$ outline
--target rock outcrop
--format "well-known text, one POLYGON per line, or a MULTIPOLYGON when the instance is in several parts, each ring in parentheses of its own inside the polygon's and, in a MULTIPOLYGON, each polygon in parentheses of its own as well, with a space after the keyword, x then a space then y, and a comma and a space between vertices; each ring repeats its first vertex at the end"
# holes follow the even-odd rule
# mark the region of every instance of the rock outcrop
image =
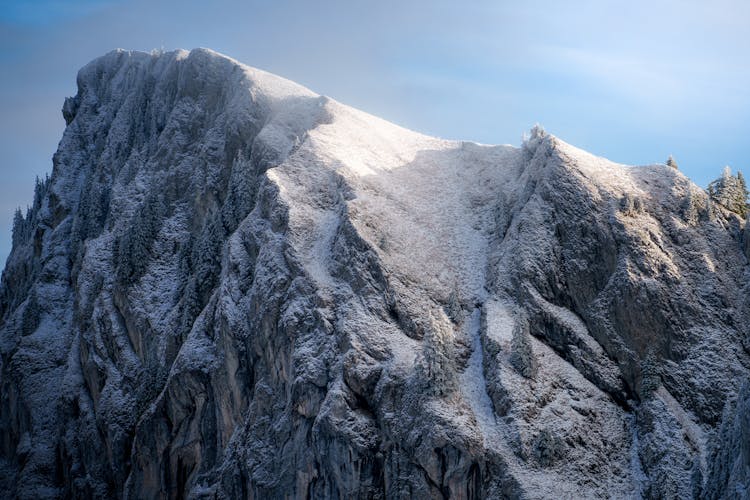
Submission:
POLYGON ((745 220, 718 206, 678 171, 662 165, 627 167, 587 154, 536 128, 521 148, 442 140, 413 133, 206 49, 155 54, 115 51, 87 65, 78 75, 78 94, 62 106, 67 127, 54 160, 53 176, 38 184, 33 205, 14 227, 14 243, 0 286, 0 495, 21 498, 744 498, 750 493, 749 351, 750 284, 745 220))

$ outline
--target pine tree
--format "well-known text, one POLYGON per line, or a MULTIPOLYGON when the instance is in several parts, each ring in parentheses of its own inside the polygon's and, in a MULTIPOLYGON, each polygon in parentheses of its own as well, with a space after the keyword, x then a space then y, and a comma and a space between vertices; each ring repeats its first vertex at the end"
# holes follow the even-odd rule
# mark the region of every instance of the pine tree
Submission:
POLYGON ((232 165, 228 192, 221 210, 222 221, 227 233, 233 232, 244 218, 249 214, 252 209, 255 193, 255 184, 256 180, 254 172, 252 170, 252 163, 245 159, 244 154, 240 151, 237 155, 232 165))
POLYGON ((748 211, 750 211, 750 207, 747 202, 750 193, 748 190, 746 182, 744 176, 741 171, 738 170, 737 177, 739 185, 738 192, 738 196, 741 201, 744 205, 744 209, 742 213, 743 217, 747 215, 748 211))
POLYGON ((524 134, 522 138, 522 146, 523 150, 530 154, 533 154, 539 144, 541 144, 548 135, 544 129, 541 125, 537 123, 531 130, 529 134, 524 134))
POLYGON ((86 225, 85 238, 93 238, 100 234, 104 227, 109 206, 111 193, 109 188, 105 187, 98 183, 90 185, 89 192, 85 195, 87 199, 87 211, 85 214, 86 225))
POLYGON ((704 205, 700 213, 701 218, 705 220, 709 220, 715 218, 716 214, 716 210, 715 206, 711 192, 710 185, 709 187, 709 196, 706 197, 704 205))
POLYGON ((689 185, 681 208, 681 212, 684 220, 690 225, 696 225, 701 217, 701 206, 699 197, 689 185))
POLYGON ((672 168, 677 169, 678 169, 678 166, 672 155, 670 154, 666 163, 666 165, 672 168))
POLYGON ((198 295, 197 285, 195 280, 191 280, 185 288, 183 294, 182 313, 180 322, 180 326, 178 334, 184 339, 192 328, 192 326, 202 309, 201 301, 198 295))
POLYGON ((44 195, 45 187, 44 183, 40 180, 38 176, 35 179, 35 188, 33 205, 35 209, 41 206, 42 199, 44 195))
POLYGON ((709 184, 708 189, 709 195, 712 200, 725 208, 746 218, 748 211, 748 206, 747 201, 748 193, 744 178, 740 172, 736 177, 732 176, 730 167, 726 166, 722 172, 722 176, 709 184))
POLYGON ((44 199, 49 189, 51 179, 47 173, 44 178, 45 179, 41 179, 37 176, 35 179, 34 199, 32 207, 34 211, 38 211, 41 207, 44 199))
POLYGON ((159 195, 149 195, 131 220, 129 227, 121 236, 118 242, 117 263, 117 277, 121 284, 131 284, 137 281, 144 273, 151 257, 151 247, 161 227, 162 219, 166 211, 164 203, 159 195))
POLYGON ((426 385, 425 390, 432 395, 443 397, 455 391, 457 387, 457 374, 454 351, 452 341, 448 334, 448 329, 431 314, 423 336, 423 348, 418 364, 418 372, 426 385))
POLYGON ((454 323, 458 323, 461 319, 462 315, 462 307, 456 289, 456 284, 453 289, 449 296, 447 305, 445 307, 445 311, 448 316, 454 323))
POLYGON ((643 211, 643 204, 640 197, 632 195, 631 193, 626 193, 620 201, 620 208, 624 215, 629 216, 635 216, 643 211))
POLYGON ((20 208, 17 208, 14 214, 12 230, 12 242, 14 246, 19 244, 25 240, 26 227, 25 221, 20 208))
POLYGON ((209 294, 217 283, 221 267, 221 250, 225 235, 221 215, 217 212, 207 220, 192 250, 191 261, 194 265, 194 272, 197 291, 201 304, 206 302, 209 294))

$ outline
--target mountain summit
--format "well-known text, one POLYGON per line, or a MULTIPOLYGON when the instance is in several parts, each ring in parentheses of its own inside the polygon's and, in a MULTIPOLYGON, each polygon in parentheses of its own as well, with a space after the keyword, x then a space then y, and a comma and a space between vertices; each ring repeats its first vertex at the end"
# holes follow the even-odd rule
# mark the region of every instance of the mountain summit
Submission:
POLYGON ((33 207, 14 224, 13 244, 0 287, 0 496, 7 498, 747 498, 750 493, 750 236, 744 219, 716 204, 677 170, 663 165, 628 167, 593 156, 535 128, 520 148, 444 140, 409 131, 207 49, 150 54, 116 50, 86 65, 78 74, 78 93, 62 106, 67 127, 53 160, 53 176, 37 185, 33 207))

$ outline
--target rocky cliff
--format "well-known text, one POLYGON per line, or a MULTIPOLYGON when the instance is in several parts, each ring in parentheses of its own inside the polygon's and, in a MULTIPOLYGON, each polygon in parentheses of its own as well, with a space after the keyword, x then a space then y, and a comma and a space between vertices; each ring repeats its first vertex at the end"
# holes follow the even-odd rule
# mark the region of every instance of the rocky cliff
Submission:
POLYGON ((64 103, 65 129, 50 178, 38 184, 33 205, 14 227, 14 245, 0 284, 0 493, 5 498, 747 498, 750 494, 750 337, 749 240, 743 219, 717 205, 678 171, 663 165, 627 167, 585 153, 536 128, 520 148, 441 140, 408 131, 210 51, 204 49, 156 54, 114 51, 80 70, 77 95, 64 103))

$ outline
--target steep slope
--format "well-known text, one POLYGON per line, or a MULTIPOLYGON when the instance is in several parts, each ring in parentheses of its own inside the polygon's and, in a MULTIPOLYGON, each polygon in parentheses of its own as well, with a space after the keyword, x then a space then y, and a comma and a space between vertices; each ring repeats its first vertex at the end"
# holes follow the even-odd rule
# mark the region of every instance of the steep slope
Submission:
POLYGON ((704 192, 666 166, 624 167, 590 155, 536 129, 521 148, 441 140, 408 131, 205 49, 158 54, 115 51, 87 65, 78 75, 78 95, 65 101, 63 113, 68 125, 55 157, 52 178, 38 186, 33 206, 14 231, 14 246, 0 284, 0 417, 3 496, 26 498, 87 497, 144 498, 447 498, 660 498, 747 495, 749 474, 746 448, 747 392, 738 390, 750 373, 748 259, 745 221, 711 204, 704 192))

